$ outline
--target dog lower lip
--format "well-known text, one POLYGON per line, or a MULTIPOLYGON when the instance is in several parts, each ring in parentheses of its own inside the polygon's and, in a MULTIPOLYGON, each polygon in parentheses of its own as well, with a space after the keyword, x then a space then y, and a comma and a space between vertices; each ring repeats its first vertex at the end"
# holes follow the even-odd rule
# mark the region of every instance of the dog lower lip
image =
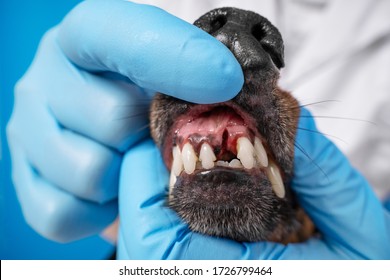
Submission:
POLYGON ((273 193, 270 182, 263 173, 252 170, 235 169, 223 167, 216 167, 209 170, 200 170, 191 174, 182 173, 177 179, 175 186, 171 191, 169 203, 171 208, 181 215, 182 218, 192 222, 188 225, 192 230, 212 235, 232 238, 239 241, 252 241, 265 240, 270 238, 270 229, 274 228, 276 223, 278 223, 280 218, 278 214, 280 207, 285 207, 287 200, 281 200, 273 193), (276 217, 276 219, 269 219, 270 215, 276 217))
POLYGON ((184 173, 178 177, 177 187, 184 189, 184 188, 191 189, 193 201, 198 201, 200 205, 211 207, 221 208, 238 207, 241 203, 242 195, 246 196, 245 190, 248 186, 248 180, 253 180, 253 182, 263 181, 264 183, 257 188, 268 187, 267 180, 265 176, 260 172, 248 171, 241 169, 236 169, 225 167, 217 167, 209 170, 199 170, 191 174, 184 173), (236 182, 233 184, 229 183, 231 182, 236 182))

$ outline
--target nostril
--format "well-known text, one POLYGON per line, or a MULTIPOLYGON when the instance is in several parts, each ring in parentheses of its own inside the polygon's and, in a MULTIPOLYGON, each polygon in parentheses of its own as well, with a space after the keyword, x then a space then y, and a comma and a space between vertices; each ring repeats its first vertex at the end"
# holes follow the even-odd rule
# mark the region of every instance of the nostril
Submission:
POLYGON ((283 58, 280 57, 281 55, 276 48, 275 44, 270 37, 271 37, 269 33, 272 32, 268 26, 262 23, 258 23, 254 25, 253 26, 251 32, 251 33, 261 45, 264 50, 269 54, 274 64, 279 68, 283 67, 284 65, 283 58))
POLYGON ((216 18, 211 21, 210 26, 211 24, 211 29, 209 33, 212 34, 213 34, 220 29, 226 24, 227 20, 227 19, 226 15, 218 15, 216 18))
POLYGON ((260 42, 266 35, 266 33, 263 29, 262 25, 259 23, 257 24, 255 24, 252 28, 251 33, 256 39, 256 40, 260 42))

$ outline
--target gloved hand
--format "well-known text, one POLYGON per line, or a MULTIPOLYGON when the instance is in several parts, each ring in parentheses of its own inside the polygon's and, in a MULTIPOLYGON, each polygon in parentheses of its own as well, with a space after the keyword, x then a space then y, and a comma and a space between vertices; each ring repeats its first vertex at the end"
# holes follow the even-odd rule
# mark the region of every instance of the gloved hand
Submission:
MULTIPOLYGON (((239 64, 225 46, 201 30, 155 7, 135 4, 127 1, 91 1, 82 2, 68 15, 60 25, 47 33, 41 43, 35 59, 29 70, 16 86, 14 111, 8 126, 7 132, 13 167, 13 179, 25 218, 34 229, 48 238, 64 242, 99 233, 117 217, 117 197, 119 172, 123 152, 147 135, 148 110, 151 93, 157 91, 198 103, 205 103, 228 100, 238 93, 243 83, 243 75, 239 64)), ((148 170, 144 170, 136 176, 149 177, 148 170)))
POLYGON ((128 259, 351 259, 390 259, 390 216, 378 200, 365 179, 350 164, 343 154, 325 137, 317 132, 311 113, 303 109, 298 127, 306 129, 298 130, 295 155, 295 175, 292 186, 298 197, 300 203, 312 219, 322 234, 321 238, 314 238, 304 243, 283 245, 269 242, 241 243, 226 239, 210 237, 191 232, 173 211, 165 207, 166 192, 168 176, 158 150, 151 141, 144 141, 125 155, 121 172, 119 197, 120 217, 118 252, 118 258, 128 259), (133 176, 139 172, 147 172, 149 177, 133 176))

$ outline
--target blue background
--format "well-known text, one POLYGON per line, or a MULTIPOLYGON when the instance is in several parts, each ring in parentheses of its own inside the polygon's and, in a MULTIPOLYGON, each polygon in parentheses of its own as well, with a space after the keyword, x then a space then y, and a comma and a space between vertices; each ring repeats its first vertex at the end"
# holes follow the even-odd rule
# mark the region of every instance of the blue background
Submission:
POLYGON ((23 75, 32 61, 41 37, 49 28, 59 23, 65 14, 80 1, 72 0, 53 1, 47 0, 23 0, 19 1, 11 0, 0 0, 0 126, 1 140, 0 161, 0 259, 103 259, 108 258, 112 255, 114 248, 97 236, 68 244, 61 244, 49 241, 36 234, 26 223, 22 215, 11 180, 11 172, 10 157, 5 135, 5 127, 12 111, 13 103, 13 88, 18 79, 23 75))

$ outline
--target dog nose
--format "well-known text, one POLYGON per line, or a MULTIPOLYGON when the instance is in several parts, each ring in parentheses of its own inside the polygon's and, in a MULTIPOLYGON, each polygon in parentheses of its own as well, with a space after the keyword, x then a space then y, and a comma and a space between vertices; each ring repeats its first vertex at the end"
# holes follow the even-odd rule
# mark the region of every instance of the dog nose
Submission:
POLYGON ((216 38, 228 47, 233 53, 244 70, 249 69, 261 69, 270 67, 272 63, 279 69, 284 67, 284 50, 283 41, 278 29, 274 26, 265 18, 254 12, 233 8, 220 8, 211 11, 199 18, 194 24, 216 38))

